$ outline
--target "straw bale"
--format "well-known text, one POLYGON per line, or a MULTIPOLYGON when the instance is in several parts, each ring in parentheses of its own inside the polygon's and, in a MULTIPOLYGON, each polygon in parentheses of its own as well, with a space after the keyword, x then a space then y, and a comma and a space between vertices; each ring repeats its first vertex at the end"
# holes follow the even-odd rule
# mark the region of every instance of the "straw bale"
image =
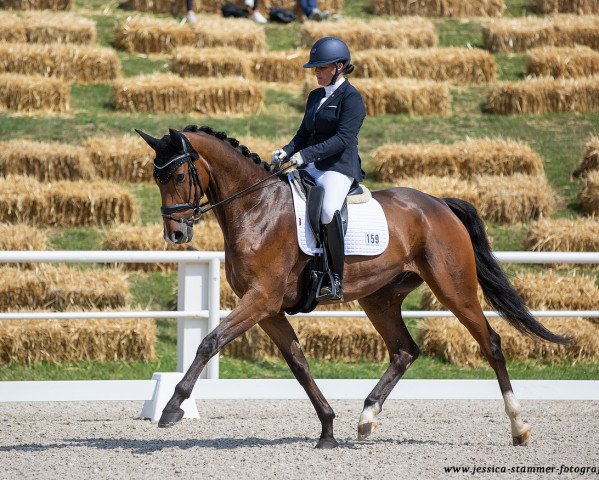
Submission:
POLYGON ((291 51, 279 51, 255 54, 251 60, 251 70, 252 78, 260 81, 271 82, 291 83, 304 81, 306 76, 306 70, 302 67, 309 55, 308 51, 302 50, 293 50, 291 51))
POLYGON ((116 109, 132 112, 156 112, 183 113, 198 112, 204 114, 255 114, 262 106, 264 95, 258 85, 254 82, 235 77, 220 79, 194 78, 184 79, 173 74, 154 74, 145 76, 134 77, 116 81, 114 85, 113 96, 116 109))
MULTIPOLYGON (((596 285, 595 279, 591 277, 574 273, 563 275, 559 275, 553 271, 538 273, 524 271, 519 273, 511 280, 514 287, 531 310, 594 310, 599 308, 599 290, 596 285)), ((434 296, 430 289, 426 288, 422 293, 420 308, 424 310, 445 310, 444 306, 434 296)), ((484 310, 493 310, 485 300, 480 286, 478 292, 478 299, 484 310)))
POLYGON ((497 76, 496 66, 494 58, 490 53, 480 49, 454 48, 436 48, 432 49, 383 49, 358 51, 351 60, 356 66, 355 77, 360 78, 385 78, 402 77, 451 82, 455 84, 485 83, 495 81, 497 76))
POLYGON ((574 252, 599 251, 599 218, 583 218, 569 219, 561 218, 559 219, 544 219, 533 223, 524 240, 524 249, 538 251, 563 251, 574 252))
POLYGON ((599 170, 599 137, 595 136, 590 138, 585 145, 585 148, 582 161, 580 165, 573 174, 577 176, 581 175, 585 175, 589 172, 595 170, 599 170))
POLYGON ((23 175, 30 176, 42 181, 92 179, 95 175, 94 168, 84 148, 55 142, 40 142, 28 140, 8 140, 0 143, 0 176, 15 175, 23 175))
POLYGON ((599 111, 599 75, 582 79, 554 79, 545 77, 529 79, 515 82, 498 82, 490 87, 487 97, 487 108, 489 112, 508 115, 517 114, 542 114, 556 112, 580 112, 599 111))
POLYGON ((53 311, 76 310, 86 309, 91 310, 127 308, 131 298, 126 277, 121 271, 105 269, 91 269, 79 270, 64 266, 49 266, 43 265, 31 270, 21 270, 12 266, 0 267, 0 311, 29 310, 41 309, 53 311))
POLYGON ((85 320, 21 320, 0 322, 0 363, 8 364, 13 362, 30 364, 35 362, 98 361, 151 361, 156 359, 155 348, 157 330, 155 321, 151 319, 87 319, 85 320))
MULTIPOLYGON (((163 237, 163 224, 157 225, 136 226, 130 225, 119 225, 111 228, 102 241, 101 248, 105 250, 148 250, 152 251, 173 250, 184 250, 195 249, 201 251, 224 251, 224 241, 222 232, 215 217, 208 220, 204 220, 194 227, 194 236, 191 242, 187 244, 177 245, 166 242, 163 237)), ((139 264, 127 263, 122 267, 129 270, 142 270, 147 271, 177 269, 177 264, 139 264)))
POLYGON ((575 47, 544 47, 533 49, 528 51, 526 57, 526 70, 528 74, 538 76, 546 76, 566 78, 575 78, 586 77, 594 75, 599 75, 599 53, 587 47, 579 46, 575 47))
MULTIPOLYGON (((364 359, 382 361, 387 357, 387 351, 383 341, 368 319, 356 318, 320 318, 316 319, 292 318, 290 321, 296 332, 303 351, 307 357, 319 360, 354 361, 364 359)), ((281 357, 277 348, 260 328, 255 326, 238 339, 225 347, 223 354, 244 358, 266 358, 281 357)))
POLYGON ((532 12, 541 14, 554 13, 571 13, 583 15, 588 14, 599 14, 599 1, 595 0, 531 0, 530 7, 532 12))
POLYGON ((236 48, 243 51, 259 52, 264 50, 266 43, 264 29, 255 23, 242 19, 204 18, 192 27, 188 24, 182 24, 170 19, 161 19, 139 16, 129 17, 117 26, 115 34, 115 42, 118 47, 130 52, 151 53, 169 53, 177 47, 190 46, 203 48, 224 47, 236 48))
POLYGON ((153 181, 153 160, 156 153, 138 136, 125 135, 117 137, 91 137, 84 141, 84 147, 89 156, 98 176, 104 179, 117 182, 127 181, 136 183, 153 181))
POLYGON ((404 178, 399 181, 398 186, 412 188, 421 191, 438 198, 447 197, 455 197, 463 199, 475 205, 479 204, 479 194, 473 184, 469 181, 450 177, 430 176, 417 176, 419 177, 404 178))
POLYGON ((66 112, 69 110, 70 91, 70 86, 59 79, 51 79, 40 76, 34 76, 11 74, 0 74, 0 111, 33 112, 39 113, 60 112, 66 112))
POLYGON ((216 77, 239 76, 246 78, 251 78, 251 60, 247 53, 239 51, 235 52, 228 48, 201 49, 192 47, 180 47, 175 50, 171 62, 171 71, 183 77, 216 77))
MULTIPOLYGON (((185 2, 178 0, 127 0, 127 8, 130 10, 134 10, 143 12, 164 13, 178 13, 180 14, 185 13, 186 7, 185 2)), ((198 3, 201 9, 203 5, 203 1, 198 3)))
POLYGON ((556 206, 555 193, 544 175, 537 175, 515 174, 510 176, 480 176, 475 179, 474 183, 479 195, 478 205, 480 214, 485 220, 506 223, 526 222, 544 217, 549 217, 554 211, 556 206))
POLYGON ((37 228, 23 224, 10 224, 0 223, 0 250, 4 251, 17 250, 47 250, 49 242, 45 234, 37 228))
POLYGON ((243 19, 237 19, 214 17, 216 18, 204 18, 194 26, 193 31, 194 35, 193 46, 203 48, 228 47, 251 52, 263 52, 266 47, 266 40, 264 28, 256 23, 243 19))
POLYGON ((307 22, 302 25, 301 36, 301 43, 303 47, 310 48, 317 39, 330 35, 333 31, 336 36, 344 40, 352 51, 383 48, 404 48, 408 47, 419 48, 433 47, 437 45, 438 39, 434 25, 430 20, 417 17, 405 17, 394 20, 388 20, 376 19, 369 22, 355 19, 342 20, 333 22, 307 22))
POLYGON ((544 46, 569 47, 577 45, 585 45, 594 49, 599 49, 599 16, 587 15, 583 16, 563 15, 556 15, 549 17, 541 18, 537 17, 509 18, 490 20, 483 23, 482 30, 484 48, 493 52, 522 52, 531 48, 544 46))
POLYGON ((94 225, 105 225, 121 222, 129 222, 136 218, 137 210, 133 196, 125 189, 113 183, 104 181, 89 182, 83 181, 58 181, 54 183, 43 184, 30 177, 8 175, 6 178, 0 178, 0 221, 4 222, 69 227, 78 227, 94 225))
POLYGON ((450 100, 449 87, 446 83, 399 78, 383 80, 375 79, 359 79, 352 82, 362 95, 368 115, 396 114, 405 113, 413 115, 445 115, 449 112, 450 100))
MULTIPOLYGON (((599 326, 581 318, 544 318, 539 320, 550 330, 574 338, 569 345, 559 345, 534 339, 520 333, 502 319, 490 318, 491 327, 501 336, 503 353, 507 359, 516 359, 520 360, 535 359, 578 362, 583 361, 597 361, 599 357, 599 326)), ((424 352, 430 355, 437 355, 449 362, 457 364, 475 366, 486 362, 481 355, 479 346, 463 325, 453 318, 429 318, 421 321, 419 325, 419 342, 424 352)))
POLYGON ((426 17, 474 17, 501 16, 505 8, 504 0, 371 0, 372 9, 376 15, 389 15, 393 16, 408 15, 414 15, 426 17))
POLYGON ((9 42, 28 42, 40 44, 55 43, 82 44, 93 44, 96 40, 96 26, 95 22, 86 18, 69 13, 41 12, 24 13, 18 16, 11 13, 0 12, 0 39, 9 42))
POLYGON ((6 72, 29 75, 40 75, 48 77, 55 77, 70 81, 76 81, 82 83, 105 83, 121 76, 121 64, 115 50, 108 48, 62 44, 51 44, 43 45, 23 43, 0 44, 0 72, 6 72))
POLYGON ((584 180, 582 189, 579 196, 583 209, 588 213, 599 216, 599 170, 588 172, 588 174, 584 180))
POLYGON ((0 0, 0 8, 16 10, 72 10, 73 0, 0 0))
POLYGON ((539 155, 526 144, 508 139, 469 139, 449 145, 433 144, 386 144, 376 149, 371 155, 375 178, 382 182, 400 183, 398 179, 422 175, 449 176, 465 179, 471 178, 476 175, 510 175, 516 173, 543 174, 543 162, 539 155))

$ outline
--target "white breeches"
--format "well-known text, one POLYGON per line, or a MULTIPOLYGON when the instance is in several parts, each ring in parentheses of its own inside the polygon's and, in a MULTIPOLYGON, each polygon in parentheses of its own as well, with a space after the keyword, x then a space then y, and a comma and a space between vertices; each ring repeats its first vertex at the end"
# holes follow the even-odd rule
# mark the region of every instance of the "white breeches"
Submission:
POLYGON ((353 178, 339 172, 333 171, 322 171, 317 169, 312 162, 307 165, 306 170, 314 179, 316 184, 324 188, 324 195, 323 206, 321 216, 321 224, 327 224, 331 222, 336 211, 341 209, 353 182, 353 178))

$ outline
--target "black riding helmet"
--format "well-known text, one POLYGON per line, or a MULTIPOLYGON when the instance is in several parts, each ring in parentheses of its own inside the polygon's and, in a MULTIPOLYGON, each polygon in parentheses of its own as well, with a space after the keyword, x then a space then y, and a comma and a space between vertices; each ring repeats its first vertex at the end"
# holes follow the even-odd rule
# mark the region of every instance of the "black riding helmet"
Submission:
MULTIPOLYGON (((335 37, 324 37, 315 42, 310 51, 309 62, 303 65, 304 68, 313 68, 331 64, 336 64, 341 61, 345 66, 350 65, 351 58, 349 49, 345 42, 335 37)), ((340 72, 336 66, 336 72, 330 84, 334 84, 340 72)))

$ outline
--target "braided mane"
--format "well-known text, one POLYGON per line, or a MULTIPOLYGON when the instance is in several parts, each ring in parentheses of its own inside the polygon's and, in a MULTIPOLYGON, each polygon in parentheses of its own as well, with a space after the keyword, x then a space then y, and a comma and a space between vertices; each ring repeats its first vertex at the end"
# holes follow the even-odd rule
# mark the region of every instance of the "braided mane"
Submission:
POLYGON ((207 126, 188 125, 182 130, 186 132, 202 132, 215 137, 227 143, 238 151, 244 156, 252 161, 257 165, 261 166, 265 171, 270 171, 270 164, 263 162, 259 155, 251 151, 245 146, 241 144, 237 139, 227 136, 226 132, 218 132, 207 126))

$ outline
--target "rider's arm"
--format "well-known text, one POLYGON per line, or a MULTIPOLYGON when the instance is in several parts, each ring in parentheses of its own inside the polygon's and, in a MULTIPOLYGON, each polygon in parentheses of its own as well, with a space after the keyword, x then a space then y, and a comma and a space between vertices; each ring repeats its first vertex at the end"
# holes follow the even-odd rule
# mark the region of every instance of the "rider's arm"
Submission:
POLYGON ((333 136, 325 141, 303 149, 301 152, 302 159, 307 163, 321 160, 341 152, 351 145, 357 145, 357 137, 366 114, 364 103, 359 93, 356 91, 351 93, 343 99, 341 113, 340 111, 337 133, 333 136))
POLYGON ((305 148, 309 139, 311 135, 306 126, 306 116, 310 110, 308 105, 315 101, 313 97, 319 89, 312 91, 308 97, 306 104, 305 113, 303 119, 299 128, 297 132, 291 141, 287 145, 282 148, 286 153, 288 158, 292 156, 295 153, 305 148))

